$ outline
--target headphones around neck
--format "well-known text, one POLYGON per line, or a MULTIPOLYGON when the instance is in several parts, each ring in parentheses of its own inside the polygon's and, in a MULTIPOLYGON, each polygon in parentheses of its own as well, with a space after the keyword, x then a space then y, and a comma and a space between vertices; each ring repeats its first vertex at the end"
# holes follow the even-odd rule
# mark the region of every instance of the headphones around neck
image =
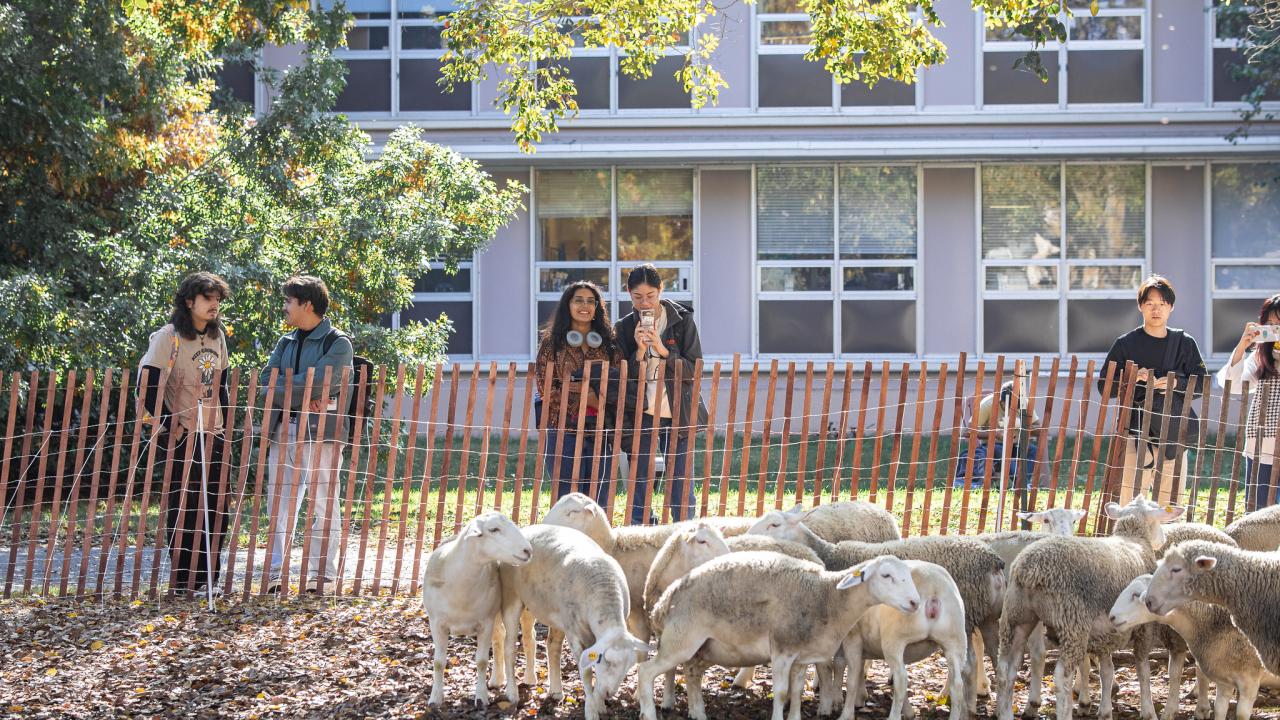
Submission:
MULTIPOLYGON (((575 330, 570 330, 565 337, 567 343, 572 347, 578 348, 582 346, 584 342, 584 334, 575 330)), ((603 338, 599 333, 593 330, 588 332, 585 336, 585 344, 591 348, 599 348, 603 343, 603 338)))

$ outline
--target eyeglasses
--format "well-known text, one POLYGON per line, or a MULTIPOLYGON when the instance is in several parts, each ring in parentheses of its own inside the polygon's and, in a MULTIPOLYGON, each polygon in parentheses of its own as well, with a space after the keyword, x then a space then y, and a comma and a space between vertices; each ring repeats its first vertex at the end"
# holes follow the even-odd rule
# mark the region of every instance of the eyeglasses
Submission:
POLYGON ((594 306, 598 304, 596 297, 575 297, 571 299, 571 303, 575 305, 594 306))

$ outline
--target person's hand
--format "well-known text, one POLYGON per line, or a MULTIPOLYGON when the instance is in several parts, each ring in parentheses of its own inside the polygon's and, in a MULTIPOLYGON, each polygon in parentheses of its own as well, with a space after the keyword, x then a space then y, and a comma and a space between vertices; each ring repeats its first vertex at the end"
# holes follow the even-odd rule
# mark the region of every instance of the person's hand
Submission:
POLYGON ((655 344, 655 334, 652 328, 644 326, 643 324, 638 324, 635 331, 634 336, 638 347, 638 351, 642 353, 655 344))
POLYGON ((1247 322, 1238 344, 1239 349, 1244 349, 1255 342, 1257 338, 1261 333, 1261 326, 1255 322, 1247 322))
POLYGON ((1159 391, 1165 391, 1168 386, 1168 376, 1162 376, 1151 383, 1151 387, 1159 391))
POLYGON ((319 399, 311 399, 308 404, 308 409, 313 413, 319 413, 323 411, 325 407, 323 400, 319 399))
POLYGON ((1150 379, 1150 370, 1145 368, 1139 368, 1136 373, 1135 380, 1139 382, 1148 382, 1150 379))

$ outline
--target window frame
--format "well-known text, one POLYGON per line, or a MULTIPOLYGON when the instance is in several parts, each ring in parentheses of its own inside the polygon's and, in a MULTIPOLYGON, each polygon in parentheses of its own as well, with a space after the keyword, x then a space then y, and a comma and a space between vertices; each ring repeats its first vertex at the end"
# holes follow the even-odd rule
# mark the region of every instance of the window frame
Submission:
POLYGON ((663 290, 663 297, 684 304, 691 304, 696 309, 700 302, 701 282, 698 258, 700 254, 700 200, 701 170, 697 165, 668 164, 594 164, 582 166, 563 165, 531 166, 528 175, 530 286, 533 291, 529 312, 530 320, 529 357, 536 356, 538 331, 547 318, 539 316, 538 303, 558 301, 562 291, 541 291, 540 277, 542 270, 565 269, 604 269, 610 283, 602 290, 609 307, 609 321, 614 324, 620 319, 619 308, 621 302, 630 300, 621 280, 621 269, 650 261, 658 269, 674 269, 687 271, 691 286, 689 291, 663 290), (691 212, 692 247, 690 260, 621 260, 618 255, 618 178, 620 170, 686 170, 690 172, 692 185, 691 212), (539 243, 539 222, 536 185, 538 171, 601 169, 608 167, 610 174, 610 260, 578 261, 538 261, 539 243))
POLYGON ((994 104, 985 102, 985 56, 989 52, 1025 53, 1036 48, 1032 41, 988 40, 984 14, 976 26, 976 94, 975 101, 978 111, 1042 112, 1047 109, 1093 111, 1114 109, 1127 110, 1152 108, 1151 4, 1154 0, 1144 0, 1143 8, 1100 8, 1097 16, 1085 15, 1087 19, 1106 17, 1121 17, 1140 16, 1142 38, 1138 40, 1071 40, 1071 33, 1080 14, 1070 16, 1060 15, 1066 26, 1067 38, 1065 42, 1052 41, 1037 49, 1042 53, 1052 52, 1056 54, 1057 66, 1058 99, 1056 103, 1024 103, 994 104), (1142 54, 1142 97, 1139 101, 1115 103, 1069 103, 1069 52, 1081 52, 1119 50, 1140 50, 1142 54))
POLYGON ((976 347, 979 358, 992 360, 1001 355, 1010 358, 1030 359, 1037 356, 1052 355, 1065 358, 1075 355, 1086 359, 1100 359, 1106 357, 1106 351, 1095 352, 1071 351, 1068 344, 1070 300, 1132 300, 1137 287, 1108 290, 1073 290, 1070 286, 1070 270, 1074 267, 1104 266, 1108 267, 1139 266, 1139 276, 1144 277, 1150 272, 1152 252, 1151 207, 1152 200, 1151 163, 1146 161, 1121 160, 1117 161, 1059 159, 1043 161, 989 162, 977 163, 975 167, 975 240, 976 274, 975 306, 977 310, 976 347), (1051 165, 1059 165, 1059 216, 1061 244, 1057 259, 989 260, 983 256, 983 168, 992 166, 1051 165), (1144 187, 1144 241, 1142 258, 1069 259, 1067 241, 1069 232, 1067 196, 1067 167, 1084 165, 1123 165, 1143 167, 1144 187), (1025 352, 990 352, 985 348, 986 300, 1051 300, 1058 301, 1058 333, 1056 353, 1025 352), (986 286, 988 267, 1025 267, 1032 265, 1057 267, 1057 290, 988 290, 986 286))
POLYGON ((1267 290, 1233 289, 1218 290, 1216 286, 1216 270, 1218 266, 1280 265, 1280 257, 1253 256, 1246 258, 1228 258, 1221 260, 1215 258, 1213 247, 1213 166, 1226 165, 1259 164, 1280 165, 1280 159, 1272 158, 1247 159, 1204 161, 1204 250, 1205 286, 1208 296, 1204 312, 1204 325, 1208 337, 1202 345, 1203 357, 1219 362, 1225 362, 1230 356, 1230 351, 1217 353, 1214 349, 1215 328, 1214 323, 1214 304, 1218 300, 1266 298, 1270 296, 1267 290))
MULTIPOLYGON (((478 277, 476 272, 479 262, 478 253, 473 253, 471 259, 458 262, 458 271, 466 270, 470 273, 469 290, 465 292, 412 292, 413 303, 442 302, 466 302, 471 304, 471 330, 472 344, 471 353, 448 354, 449 362, 474 360, 479 357, 478 346, 480 341, 478 277)), ((404 310, 399 310, 391 314, 391 329, 399 329, 402 325, 401 314, 404 310)), ((442 263, 433 260, 429 265, 428 269, 442 268, 442 263)))
POLYGON ((924 289, 921 284, 924 269, 923 216, 923 175, 925 164, 916 162, 772 162, 751 164, 751 255, 753 267, 751 294, 751 354, 756 360, 835 360, 862 361, 878 359, 903 360, 917 359, 924 357, 924 289), (850 166, 875 167, 912 167, 915 171, 916 191, 915 259, 842 259, 840 253, 840 168, 850 166), (828 261, 762 260, 759 256, 759 231, 758 227, 759 171, 762 166, 783 167, 829 167, 832 171, 832 256, 828 261), (849 300, 913 300, 915 308, 914 353, 843 353, 842 303, 849 300), (822 300, 833 304, 831 335, 832 344, 831 353, 770 353, 762 351, 760 345, 760 302, 765 301, 822 300), (832 286, 826 291, 766 291, 761 289, 762 267, 829 268, 832 286), (844 290, 843 273, 845 268, 870 267, 906 267, 913 267, 912 290, 844 290))

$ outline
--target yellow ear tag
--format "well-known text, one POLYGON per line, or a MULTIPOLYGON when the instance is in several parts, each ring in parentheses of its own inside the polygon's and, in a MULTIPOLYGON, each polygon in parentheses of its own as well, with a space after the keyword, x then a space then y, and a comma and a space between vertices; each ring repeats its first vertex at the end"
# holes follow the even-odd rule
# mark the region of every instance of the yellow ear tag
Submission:
POLYGON ((852 573, 852 577, 853 577, 857 578, 862 576, 863 572, 859 569, 860 570, 854 570, 852 573))
POLYGON ((1166 505, 1165 507, 1165 511, 1168 512, 1173 512, 1175 508, 1171 505, 1166 505))
POLYGON ((588 661, 594 662, 598 660, 599 654, 595 652, 588 652, 588 661))

